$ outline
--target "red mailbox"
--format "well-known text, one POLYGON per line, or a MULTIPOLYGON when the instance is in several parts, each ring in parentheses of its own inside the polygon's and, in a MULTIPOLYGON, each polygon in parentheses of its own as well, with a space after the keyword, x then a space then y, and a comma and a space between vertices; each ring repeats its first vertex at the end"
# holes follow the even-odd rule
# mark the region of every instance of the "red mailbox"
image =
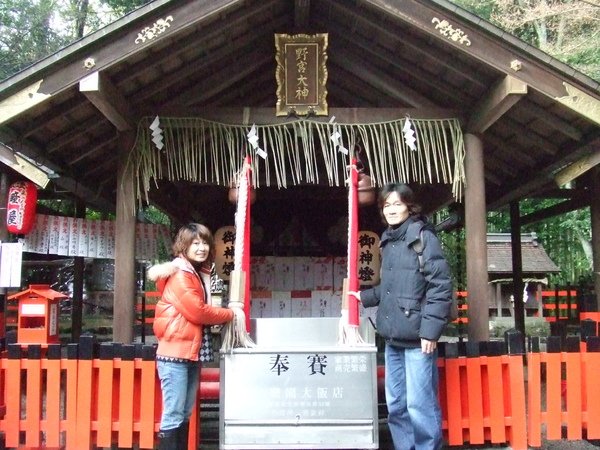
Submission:
POLYGON ((58 317, 59 315, 59 300, 68 297, 60 292, 52 290, 49 285, 30 285, 28 289, 10 296, 9 300, 18 299, 18 307, 17 340, 18 344, 44 344, 59 343, 58 317))

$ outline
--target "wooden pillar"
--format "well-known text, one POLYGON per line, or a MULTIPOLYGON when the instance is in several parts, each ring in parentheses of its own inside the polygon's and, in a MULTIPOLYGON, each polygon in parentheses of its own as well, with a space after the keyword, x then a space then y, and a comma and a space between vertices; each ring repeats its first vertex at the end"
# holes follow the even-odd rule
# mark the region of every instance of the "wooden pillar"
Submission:
POLYGON ((524 286, 523 283, 521 235, 520 212, 519 201, 511 201, 510 206, 511 232, 511 248, 512 258, 513 280, 514 312, 515 328, 525 336, 525 327, 523 293, 524 286))
POLYGON ((133 132, 121 132, 120 137, 120 156, 117 180, 115 242, 113 329, 113 341, 123 343, 133 343, 135 289, 135 240, 136 208, 134 176, 133 166, 128 161, 129 154, 133 145, 135 136, 133 132))
MULTIPOLYGON (((71 326, 71 338, 72 342, 78 342, 81 335, 82 329, 83 301, 84 273, 84 257, 78 256, 74 258, 73 298, 72 299, 71 326)), ((75 217, 80 218, 85 218, 86 207, 84 202, 76 198, 75 203, 75 217)))
POLYGON ((468 133, 465 136, 466 155, 465 166, 466 182, 465 197, 466 264, 468 300, 468 340, 473 341, 489 341, 489 313, 488 302, 487 239, 487 221, 486 212, 483 147, 481 139, 476 135, 468 133))
POLYGON ((591 241, 592 247, 594 285, 596 298, 596 310, 600 312, 600 200, 600 167, 597 166, 591 170, 590 185, 591 190, 590 203, 590 208, 592 237, 591 241))
POLYGON ((497 283, 496 284, 495 295, 496 299, 497 317, 500 318, 502 317, 502 302, 501 283, 499 282, 497 283))

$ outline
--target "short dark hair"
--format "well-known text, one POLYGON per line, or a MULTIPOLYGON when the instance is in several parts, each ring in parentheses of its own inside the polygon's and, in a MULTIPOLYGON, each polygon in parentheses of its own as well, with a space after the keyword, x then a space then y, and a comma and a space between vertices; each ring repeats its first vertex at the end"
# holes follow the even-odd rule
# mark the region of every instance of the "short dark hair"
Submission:
POLYGON ((209 256, 208 261, 212 262, 214 260, 215 252, 214 238, 210 230, 204 225, 197 223, 189 223, 186 225, 181 227, 179 230, 172 246, 172 251, 174 256, 185 255, 194 240, 200 238, 209 244, 209 256))
POLYGON ((412 189, 407 184, 401 183, 389 183, 383 186, 379 194, 378 205, 381 213, 382 212, 385 201, 391 193, 396 192, 403 203, 407 205, 410 216, 420 214, 422 209, 420 204, 416 202, 415 195, 412 189))

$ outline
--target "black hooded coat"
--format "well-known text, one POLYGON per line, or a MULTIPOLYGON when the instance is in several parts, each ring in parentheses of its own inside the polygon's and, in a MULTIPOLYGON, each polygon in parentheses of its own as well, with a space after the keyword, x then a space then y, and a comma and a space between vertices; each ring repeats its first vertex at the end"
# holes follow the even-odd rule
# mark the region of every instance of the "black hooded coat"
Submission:
POLYGON ((361 301, 365 307, 378 306, 376 322, 377 332, 390 344, 402 347, 421 347, 420 338, 436 341, 440 338, 448 321, 452 299, 452 284, 450 270, 433 226, 423 218, 411 216, 397 228, 388 228, 382 234, 380 246, 382 260, 380 284, 374 287, 361 292, 361 301), (423 229, 423 249, 424 267, 421 273, 417 252, 412 247, 420 238, 420 230, 423 229))

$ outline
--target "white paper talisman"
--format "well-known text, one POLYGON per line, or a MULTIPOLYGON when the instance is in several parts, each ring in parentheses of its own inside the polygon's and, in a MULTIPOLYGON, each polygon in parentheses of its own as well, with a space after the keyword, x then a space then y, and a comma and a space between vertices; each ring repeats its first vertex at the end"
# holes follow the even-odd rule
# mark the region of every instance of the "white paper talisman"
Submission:
POLYGON ((68 256, 77 256, 78 251, 79 228, 80 224, 76 218, 68 217, 69 223, 69 249, 68 256))
POLYGON ((333 265, 333 281, 334 285, 333 286, 334 290, 341 290, 343 285, 343 281, 347 276, 347 257, 335 257, 333 265))
POLYGON ((274 289, 282 291, 290 291, 294 289, 294 257, 277 257, 275 268, 275 285, 274 289))
POLYGON ((49 226, 50 218, 48 215, 38 215, 36 218, 36 223, 35 228, 38 235, 37 243, 35 251, 37 253, 44 254, 48 254, 49 242, 49 234, 50 230, 49 226))
POLYGON ((295 290, 291 292, 291 317, 296 318, 307 318, 312 316, 312 298, 311 291, 307 290, 295 290))
POLYGON ((313 289, 314 285, 314 269, 313 262, 312 258, 308 257, 294 257, 294 290, 308 290, 313 289))
POLYGON ((319 290, 333 290, 333 257, 315 257, 313 265, 314 281, 314 289, 319 290))
POLYGON ((273 302, 272 306, 273 312, 273 317, 280 318, 287 318, 291 317, 291 291, 273 291, 272 294, 273 302))
POLYGON ((312 317, 329 317, 333 316, 331 309, 331 302, 332 290, 313 290, 311 293, 311 312, 312 317))
POLYGON ((107 221, 107 258, 113 259, 115 252, 115 222, 111 221, 107 221))
POLYGON ((60 224, 60 216, 51 216, 49 227, 50 227, 49 238, 49 243, 48 254, 58 254, 59 248, 60 224))
POLYGON ((59 224, 59 240, 58 255, 68 255, 69 251, 70 232, 69 223, 69 217, 60 217, 59 224))
POLYGON ((252 291, 251 305, 250 312, 252 318, 269 318, 273 316, 273 302, 272 295, 271 291, 263 290, 259 291, 252 291))
POLYGON ((107 226, 107 221, 102 220, 97 222, 98 229, 97 258, 107 258, 107 250, 108 242, 107 231, 108 233, 107 226))
POLYGON ((88 256, 92 258, 97 258, 98 238, 98 221, 92 219, 89 223, 89 227, 88 234, 89 232, 88 241, 88 256))
POLYGON ((79 234, 78 239, 78 249, 77 256, 84 257, 88 256, 88 251, 89 229, 89 221, 83 218, 78 218, 78 230, 79 234))

